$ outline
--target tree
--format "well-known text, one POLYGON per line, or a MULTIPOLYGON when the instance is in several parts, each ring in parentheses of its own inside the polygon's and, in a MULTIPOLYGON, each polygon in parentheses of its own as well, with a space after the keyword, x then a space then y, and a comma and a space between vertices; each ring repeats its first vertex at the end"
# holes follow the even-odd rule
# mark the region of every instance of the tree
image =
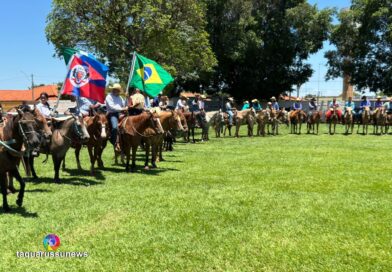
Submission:
POLYGON ((331 38, 331 42, 336 46, 336 50, 329 51, 326 55, 328 59, 329 70, 327 74, 329 78, 333 78, 341 76, 345 73, 349 75, 351 79, 351 83, 357 86, 358 90, 363 90, 368 89, 373 92, 381 91, 386 94, 392 94, 392 15, 391 4, 389 0, 353 0, 349 10, 344 10, 339 13, 339 23, 334 29, 331 38))
POLYGON ((88 0, 83 1, 73 0, 53 0, 52 9, 47 19, 46 34, 48 41, 54 44, 58 56, 61 46, 75 46, 93 53, 109 64, 111 75, 117 77, 123 82, 127 81, 130 67, 131 53, 135 51, 157 61, 177 78, 179 82, 198 78, 199 73, 211 71, 216 64, 216 60, 209 43, 209 37, 205 29, 205 8, 198 0, 175 0, 171 1, 153 0, 104 0, 100 1, 88 0))
POLYGON ((313 70, 305 62, 309 55, 315 53, 321 48, 328 35, 333 11, 329 9, 320 10, 303 0, 246 0, 242 1, 230 0, 205 0, 207 6, 208 30, 212 47, 217 57, 219 65, 212 80, 212 85, 217 86, 224 82, 228 92, 237 97, 258 97, 265 98, 292 90, 292 85, 302 85, 312 74, 313 70))

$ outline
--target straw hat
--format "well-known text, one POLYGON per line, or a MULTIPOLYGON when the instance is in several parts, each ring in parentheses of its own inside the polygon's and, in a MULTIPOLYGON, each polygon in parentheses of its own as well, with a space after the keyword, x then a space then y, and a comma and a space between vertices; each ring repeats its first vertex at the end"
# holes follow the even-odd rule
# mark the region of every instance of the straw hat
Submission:
POLYGON ((180 94, 180 98, 188 100, 188 96, 187 98, 184 94, 180 94))
POLYGON ((119 90, 121 93, 123 91, 122 86, 118 83, 116 83, 111 86, 109 86, 109 89, 112 90, 119 90))
POLYGON ((276 101, 276 99, 273 95, 270 100, 276 101))
POLYGON ((272 105, 272 103, 270 102, 266 103, 269 105, 272 105))
POLYGON ((245 102, 244 100, 244 104, 248 104, 250 103, 246 100, 245 102))
POLYGON ((377 99, 381 99, 382 97, 381 96, 377 96, 377 99))
POLYGON ((232 102, 235 100, 231 97, 229 97, 228 100, 232 102))
POLYGON ((201 95, 200 98, 202 99, 206 99, 206 96, 205 95, 201 95))
POLYGON ((298 97, 297 96, 296 101, 300 101, 302 100, 298 97))
POLYGON ((258 99, 254 99, 250 102, 254 103, 259 102, 258 99))

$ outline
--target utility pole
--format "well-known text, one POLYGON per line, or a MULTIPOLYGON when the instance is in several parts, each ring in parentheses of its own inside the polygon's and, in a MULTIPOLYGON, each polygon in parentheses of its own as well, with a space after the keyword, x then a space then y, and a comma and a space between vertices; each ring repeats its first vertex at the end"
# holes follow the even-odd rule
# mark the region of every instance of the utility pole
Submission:
POLYGON ((31 85, 32 95, 32 99, 33 103, 35 103, 34 88, 34 76, 35 75, 31 74, 31 85))

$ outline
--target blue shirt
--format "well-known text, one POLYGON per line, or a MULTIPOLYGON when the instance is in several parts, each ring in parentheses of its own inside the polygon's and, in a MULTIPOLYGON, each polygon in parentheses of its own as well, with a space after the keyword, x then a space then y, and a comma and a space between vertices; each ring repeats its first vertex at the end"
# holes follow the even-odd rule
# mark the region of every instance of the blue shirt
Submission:
POLYGON ((274 101, 276 102, 272 102, 272 109, 277 110, 281 109, 280 108, 278 102, 274 101))
POLYGON ((242 110, 245 110, 250 108, 249 103, 247 103, 243 105, 242 110))
POLYGON ((296 110, 302 110, 302 103, 298 102, 295 102, 293 105, 293 109, 296 110))
POLYGON ((262 108, 260 104, 258 103, 254 103, 252 106, 255 111, 259 111, 263 109, 262 108))
POLYGON ((77 104, 79 107, 79 111, 84 115, 88 115, 89 113, 90 107, 91 105, 95 105, 97 102, 91 99, 83 97, 77 97, 77 104))
POLYGON ((375 108, 381 108, 383 106, 383 102, 381 101, 376 101, 375 104, 375 108))
POLYGON ((345 110, 349 107, 351 107, 352 110, 356 109, 355 108, 355 103, 353 101, 349 102, 351 101, 347 101, 345 104, 345 110))
POLYGON ((360 106, 361 110, 362 109, 365 107, 370 107, 371 105, 370 101, 366 100, 365 101, 361 101, 360 106))

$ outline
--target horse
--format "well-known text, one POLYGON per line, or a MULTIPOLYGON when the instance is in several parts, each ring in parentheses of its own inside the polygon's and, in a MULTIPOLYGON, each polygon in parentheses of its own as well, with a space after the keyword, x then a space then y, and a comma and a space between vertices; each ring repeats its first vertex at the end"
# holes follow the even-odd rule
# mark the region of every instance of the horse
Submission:
POLYGON ((25 187, 25 183, 18 170, 17 165, 23 155, 22 148, 24 147, 26 152, 38 148, 40 144, 40 140, 34 127, 35 123, 34 117, 31 113, 18 110, 18 113, 8 120, 3 129, 3 140, 1 141, 0 154, 0 185, 3 198, 3 210, 6 212, 10 211, 7 199, 7 173, 10 173, 20 184, 20 188, 16 202, 19 207, 22 206, 23 202, 25 187))
POLYGON ((222 111, 220 110, 217 112, 213 112, 207 113, 207 120, 210 113, 211 116, 210 119, 208 122, 214 129, 216 138, 219 138, 223 129, 224 121, 224 115, 222 111))
POLYGON ((331 107, 330 110, 332 113, 328 121, 329 127, 329 134, 331 135, 335 134, 336 128, 336 124, 338 123, 339 117, 337 112, 337 108, 335 107, 331 107))
POLYGON ((258 112, 256 116, 257 128, 257 135, 260 136, 265 136, 265 127, 269 120, 269 115, 267 111, 266 110, 262 110, 258 112))
POLYGON ((184 139, 186 142, 190 142, 190 137, 192 134, 192 140, 194 144, 195 142, 194 134, 197 120, 196 119, 196 114, 195 116, 194 112, 184 112, 183 114, 187 122, 188 132, 187 134, 184 134, 184 139))
POLYGON ((364 107, 361 118, 361 122, 358 123, 357 134, 359 133, 359 129, 362 122, 363 131, 363 135, 367 135, 368 133, 368 126, 370 122, 371 117, 370 108, 368 107, 364 107))
POLYGON ((239 132, 241 124, 242 125, 247 124, 248 130, 248 136, 251 137, 253 136, 253 129, 256 115, 254 109, 252 108, 250 109, 240 111, 236 111, 234 118, 236 126, 236 130, 235 137, 239 137, 239 132))
POLYGON ((145 144, 145 150, 146 154, 145 163, 145 169, 148 170, 149 151, 151 147, 152 154, 151 157, 151 163, 153 168, 157 168, 156 162, 157 160, 157 154, 159 157, 159 161, 164 161, 162 152, 163 150, 164 136, 172 130, 178 130, 183 131, 184 129, 182 125, 180 117, 176 111, 172 110, 173 111, 163 111, 158 114, 160 123, 164 133, 163 135, 156 131, 152 128, 148 128, 145 130, 143 140, 145 144))
MULTIPOLYGON (((45 149, 41 148, 41 153, 48 155, 44 162, 46 162, 49 155, 51 155, 54 166, 55 173, 54 178, 54 183, 60 183, 59 172, 61 164, 64 160, 63 169, 65 168, 65 156, 68 150, 73 143, 79 142, 84 143, 88 141, 90 137, 83 119, 84 118, 80 116, 71 115, 64 118, 53 118, 52 121, 53 131, 50 143, 49 148, 45 149)), ((33 176, 35 177, 37 176, 34 168, 34 159, 30 156, 30 164, 33 176)))
POLYGON ((343 117, 345 128, 345 134, 348 135, 351 127, 351 134, 353 133, 354 123, 354 119, 351 107, 347 107, 343 117))
POLYGON ((120 122, 119 127, 120 145, 126 157, 126 162, 125 169, 128 173, 130 169, 130 165, 131 151, 132 153, 132 159, 131 172, 134 172, 136 165, 136 154, 138 146, 140 145, 144 136, 146 136, 144 133, 147 128, 153 128, 156 134, 163 134, 163 130, 157 113, 153 113, 149 111, 133 116, 127 116, 120 122))
MULTIPOLYGON (((90 161, 90 171, 91 175, 94 175, 94 166, 97 161, 99 169, 104 167, 102 159, 102 154, 107 144, 108 128, 108 120, 105 113, 95 112, 93 116, 84 117, 84 121, 86 124, 87 130, 90 136, 88 140, 85 144, 88 150, 90 161)), ((75 155, 78 169, 82 169, 81 167, 79 155, 82 147, 82 142, 78 141, 74 143, 75 151, 75 155)))
POLYGON ((379 129, 380 127, 380 135, 384 134, 386 130, 387 119, 387 115, 384 108, 380 108, 376 110, 373 115, 373 134, 378 134, 379 129))
POLYGON ((290 118, 291 128, 291 133, 294 134, 301 134, 302 123, 305 122, 306 118, 306 114, 304 111, 300 110, 294 110, 290 115, 289 120, 290 118))
POLYGON ((307 120, 307 133, 310 134, 311 129, 313 133, 313 134, 318 134, 319 130, 319 125, 321 118, 321 112, 319 111, 312 111, 310 115, 307 120), (316 133, 315 132, 316 129, 316 133))
MULTIPOLYGON (((228 129, 229 135, 230 137, 231 135, 231 129, 233 125, 231 124, 230 123, 229 118, 229 114, 225 112, 223 115, 223 119, 224 127, 223 135, 226 136, 226 132, 228 129)), ((233 117, 233 124, 234 122, 234 115, 233 117)))
MULTIPOLYGON (((176 140, 177 132, 177 130, 175 129, 171 129, 165 133, 164 140, 164 149, 167 151, 173 151, 173 145, 176 140)), ((178 115, 179 116, 182 128, 183 128, 182 131, 184 135, 187 135, 188 131, 188 128, 186 120, 182 110, 176 110, 176 112, 178 115)))
POLYGON ((385 133, 388 133, 389 132, 389 128, 392 124, 392 114, 388 113, 387 114, 387 121, 386 126, 385 133))

